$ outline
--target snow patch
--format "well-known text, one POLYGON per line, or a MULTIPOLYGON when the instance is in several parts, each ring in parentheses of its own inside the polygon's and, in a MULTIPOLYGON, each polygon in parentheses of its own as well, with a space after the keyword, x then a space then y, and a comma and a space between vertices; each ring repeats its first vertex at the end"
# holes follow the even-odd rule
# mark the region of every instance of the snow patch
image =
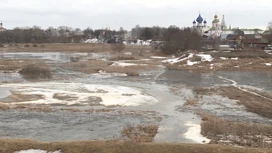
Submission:
POLYGON ((189 126, 189 127, 188 131, 184 134, 187 139, 190 139, 196 142, 197 143, 209 143, 210 141, 211 140, 201 135, 201 126, 197 124, 195 124, 189 121, 190 122, 188 122, 184 125, 188 126, 189 126))
POLYGON ((238 60, 238 56, 237 58, 231 58, 231 60, 238 60))
POLYGON ((265 63, 266 66, 272 66, 272 63, 265 63))
POLYGON ((199 62, 192 62, 189 60, 188 59, 187 64, 189 66, 193 66, 191 65, 199 64, 199 62))
POLYGON ((227 60, 229 58, 221 57, 220 58, 220 59, 225 60, 227 60))
POLYGON ((156 56, 151 56, 151 58, 156 59, 166 59, 166 57, 156 56))
POLYGON ((146 64, 142 64, 128 63, 120 62, 116 62, 111 65, 109 66, 118 66, 122 67, 131 66, 135 66, 139 65, 142 66, 146 66, 146 64))
POLYGON ((213 59, 211 55, 209 54, 195 54, 191 53, 187 56, 189 57, 185 57, 184 55, 180 57, 171 59, 164 60, 161 62, 166 63, 168 63, 173 64, 181 62, 187 60, 187 65, 190 66, 197 64, 199 64, 201 62, 207 62, 205 61, 209 62, 213 61, 213 59), (201 58, 201 61, 195 62, 191 62, 193 61, 189 60, 195 56, 197 56, 201 58))
POLYGON ((195 55, 201 57, 201 61, 206 61, 210 62, 214 60, 213 59, 211 55, 209 54, 197 54, 195 55))
POLYGON ((50 152, 49 152, 42 150, 36 150, 30 149, 32 150, 27 150, 17 151, 13 153, 62 153, 60 151, 50 152))
POLYGON ((93 39, 88 39, 83 42, 85 43, 98 43, 99 41, 99 40, 95 38, 93 39))

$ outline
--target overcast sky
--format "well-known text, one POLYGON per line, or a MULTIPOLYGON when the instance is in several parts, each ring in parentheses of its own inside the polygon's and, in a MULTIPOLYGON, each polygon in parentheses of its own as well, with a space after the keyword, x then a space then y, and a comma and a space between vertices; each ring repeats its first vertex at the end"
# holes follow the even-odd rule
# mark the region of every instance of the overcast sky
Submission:
POLYGON ((226 24, 233 27, 248 28, 260 28, 265 29, 269 21, 272 21, 272 0, 1 0, 0 11, 0 20, 2 20, 5 28, 10 29, 16 27, 20 27, 37 25, 46 28, 50 26, 56 27, 61 26, 69 26, 75 28, 77 27, 83 29, 90 27, 94 29, 100 28, 104 28, 108 26, 112 29, 118 30, 121 26, 128 30, 138 24, 141 26, 152 26, 156 25, 166 27, 173 25, 181 27, 186 27, 191 26, 193 21, 198 15, 200 10, 202 15, 207 21, 210 26, 216 12, 221 22, 223 13, 225 16, 226 24))

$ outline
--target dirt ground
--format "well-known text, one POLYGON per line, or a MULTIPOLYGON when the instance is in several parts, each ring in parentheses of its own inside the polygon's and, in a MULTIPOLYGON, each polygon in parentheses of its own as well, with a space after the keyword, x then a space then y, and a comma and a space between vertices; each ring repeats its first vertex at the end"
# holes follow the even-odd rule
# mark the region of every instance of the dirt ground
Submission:
POLYGON ((15 151, 34 149, 39 149, 49 151, 56 151, 60 150, 63 153, 123 153, 164 153, 168 152, 175 153, 272 153, 272 150, 264 149, 258 149, 235 147, 231 147, 219 145, 208 145, 186 144, 175 144, 157 143, 141 144, 128 142, 110 141, 85 141, 63 142, 45 143, 28 140, 18 139, 0 139, 0 153, 12 153, 15 151))

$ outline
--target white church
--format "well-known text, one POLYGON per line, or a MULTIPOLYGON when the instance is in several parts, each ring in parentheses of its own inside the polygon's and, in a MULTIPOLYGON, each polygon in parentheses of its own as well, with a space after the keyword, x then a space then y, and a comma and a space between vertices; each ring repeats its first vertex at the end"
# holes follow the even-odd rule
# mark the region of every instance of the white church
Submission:
POLYGON ((211 26, 207 26, 207 21, 202 19, 204 18, 202 17, 200 13, 199 16, 193 22, 193 29, 197 30, 197 31, 205 37, 215 38, 220 37, 223 35, 234 34, 234 31, 238 29, 244 32, 244 34, 252 34, 263 33, 263 30, 259 29, 247 29, 231 28, 231 26, 227 27, 225 20, 225 16, 223 15, 221 23, 217 15, 215 15, 213 20, 211 26))

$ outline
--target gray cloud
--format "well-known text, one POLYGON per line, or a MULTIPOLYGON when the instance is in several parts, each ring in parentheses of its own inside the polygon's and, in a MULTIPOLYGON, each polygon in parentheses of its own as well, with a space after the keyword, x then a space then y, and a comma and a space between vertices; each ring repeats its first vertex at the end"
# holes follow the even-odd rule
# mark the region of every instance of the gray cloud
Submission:
POLYGON ((265 28, 267 24, 271 19, 272 14, 271 9, 272 5, 272 1, 268 0, 261 0, 257 1, 253 0, 239 0, 241 1, 229 0, 224 1, 218 0, 192 0, 188 1, 182 0, 139 0, 135 1, 121 0, 67 0, 1 0, 0 11, 1 9, 0 20, 3 20, 6 28, 12 28, 20 26, 31 26, 36 25, 41 26, 44 28, 51 26, 57 27, 63 25, 82 28, 91 27, 95 29, 110 26, 111 28, 118 29, 122 27, 129 29, 133 27, 137 24, 141 26, 151 26, 156 25, 168 27, 169 25, 184 26, 191 26, 192 21, 198 16, 199 10, 210 25, 214 15, 216 12, 221 20, 223 13, 225 16, 227 24, 231 24, 232 27, 253 28, 265 28))

